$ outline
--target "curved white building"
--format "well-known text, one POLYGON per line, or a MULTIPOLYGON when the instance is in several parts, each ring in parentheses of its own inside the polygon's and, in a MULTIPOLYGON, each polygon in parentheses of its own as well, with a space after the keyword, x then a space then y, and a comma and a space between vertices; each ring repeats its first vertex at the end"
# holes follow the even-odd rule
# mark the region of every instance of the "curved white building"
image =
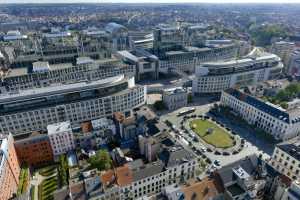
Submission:
POLYGON ((261 53, 258 55, 251 55, 241 59, 221 61, 205 63, 197 67, 195 71, 195 77, 193 81, 193 94, 206 93, 219 93, 224 90, 230 88, 234 87, 245 86, 254 84, 275 78, 282 72, 283 65, 280 59, 277 55, 266 53, 261 53))
POLYGON ((134 108, 143 105, 146 99, 146 87, 135 85, 134 78, 127 78, 122 75, 118 76, 112 77, 96 81, 73 83, 74 84, 59 85, 42 88, 31 89, 12 94, 7 94, 0 96, 0 133, 6 133, 19 134, 37 130, 46 130, 46 125, 64 121, 70 121, 74 126, 83 121, 91 120, 103 117, 110 116, 115 112, 129 112, 134 108))

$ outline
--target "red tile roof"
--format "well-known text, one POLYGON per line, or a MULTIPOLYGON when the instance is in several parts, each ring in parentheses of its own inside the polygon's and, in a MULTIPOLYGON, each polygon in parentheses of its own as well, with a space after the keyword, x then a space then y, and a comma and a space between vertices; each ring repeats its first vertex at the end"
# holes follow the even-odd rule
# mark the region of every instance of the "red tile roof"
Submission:
POLYGON ((117 181, 117 182, 119 186, 124 186, 129 184, 132 183, 133 179, 132 172, 129 168, 128 165, 124 165, 124 166, 116 168, 115 173, 116 171, 117 181))

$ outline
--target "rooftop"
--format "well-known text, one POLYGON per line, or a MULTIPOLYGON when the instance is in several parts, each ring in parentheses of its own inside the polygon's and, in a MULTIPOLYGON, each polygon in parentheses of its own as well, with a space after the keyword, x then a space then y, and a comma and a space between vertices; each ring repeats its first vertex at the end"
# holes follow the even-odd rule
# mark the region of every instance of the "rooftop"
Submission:
POLYGON ((236 89, 229 88, 224 92, 233 96, 239 100, 245 102, 266 113, 284 122, 289 123, 290 123, 290 117, 289 113, 286 112, 279 108, 272 105, 268 103, 266 103, 259 99, 242 92, 236 89))
POLYGON ((246 193, 245 192, 245 190, 241 188, 238 184, 232 184, 234 185, 229 185, 231 186, 227 187, 227 192, 228 190, 233 197, 246 193))
POLYGON ((115 175, 114 170, 108 170, 106 171, 102 174, 101 174, 100 178, 102 183, 104 187, 108 187, 113 183, 115 182, 115 175))
POLYGON ((186 91, 181 87, 177 87, 173 88, 165 89, 163 90, 164 94, 165 94, 169 95, 182 93, 186 93, 186 91))
POLYGON ((189 151, 178 145, 179 146, 173 146, 168 149, 169 150, 164 150, 159 154, 159 158, 164 162, 166 168, 171 167, 181 164, 185 162, 189 162, 191 160, 195 158, 194 154, 190 153, 189 151))
POLYGON ((105 31, 109 33, 113 34, 117 32, 124 31, 124 30, 127 31, 127 28, 125 26, 118 24, 114 22, 107 24, 105 28, 105 31))
POLYGON ((12 93, 8 94, 0 95, 0 102, 9 100, 12 101, 21 99, 22 101, 26 97, 28 98, 40 95, 51 95, 59 93, 70 91, 82 90, 85 88, 93 87, 97 86, 99 89, 99 85, 103 87, 110 85, 112 85, 115 83, 122 82, 120 81, 125 80, 123 75, 118 75, 118 76, 106 78, 101 80, 86 82, 81 82, 69 84, 59 85, 54 85, 47 87, 31 89, 26 90, 22 90, 17 93, 12 93))
POLYGON ((228 66, 228 67, 245 65, 249 65, 253 63, 257 63, 262 62, 274 60, 275 61, 280 61, 280 59, 277 55, 269 53, 264 52, 257 55, 251 56, 248 55, 240 59, 222 60, 218 61, 210 62, 203 63, 203 66, 210 67, 215 67, 228 66))
POLYGON ((132 169, 133 181, 137 181, 160 173, 164 170, 164 166, 162 162, 158 161, 150 163, 149 164, 143 165, 138 168, 136 168, 132 169))
POLYGON ((33 141, 43 140, 47 140, 48 138, 47 134, 41 134, 38 132, 31 132, 33 133, 18 135, 14 135, 15 143, 19 143, 19 142, 21 143, 27 141, 31 141, 35 140, 33 141))
POLYGON ((218 170, 217 169, 217 173, 221 179, 223 183, 223 185, 233 182, 237 179, 237 177, 233 169, 237 167, 243 169, 243 171, 251 176, 255 173, 258 165, 262 162, 257 156, 253 154, 253 155, 247 157, 225 166, 218 170))
POLYGON ((300 138, 298 137, 291 139, 287 141, 285 141, 281 143, 277 144, 277 147, 291 156, 297 160, 300 160, 300 138))
POLYGON ((183 191, 185 199, 193 199, 193 195, 194 197, 196 194, 197 199, 205 200, 209 200, 221 193, 221 189, 219 185, 215 180, 207 178, 206 178, 201 181, 202 182, 197 182, 192 184, 189 186, 184 186, 180 189, 183 191))
POLYGON ((67 122, 61 122, 53 124, 48 125, 47 128, 48 134, 50 135, 59 133, 70 132, 72 131, 70 123, 70 121, 65 121, 67 122))
POLYGON ((130 169, 128 166, 129 165, 126 165, 116 168, 115 173, 116 171, 117 181, 118 185, 122 187, 123 186, 125 186, 129 184, 134 180, 132 171, 130 169))

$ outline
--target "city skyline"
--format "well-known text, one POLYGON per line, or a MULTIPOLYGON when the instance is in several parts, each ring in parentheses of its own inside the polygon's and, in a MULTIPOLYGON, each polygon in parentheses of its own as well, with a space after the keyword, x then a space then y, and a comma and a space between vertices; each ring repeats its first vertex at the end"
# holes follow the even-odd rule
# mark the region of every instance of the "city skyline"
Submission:
POLYGON ((240 200, 244 199, 279 200, 300 200, 300 0, 78 0, 0 0, 0 200, 16 199, 45 200, 49 199, 58 200, 124 200, 147 199, 151 200, 208 199, 240 200))

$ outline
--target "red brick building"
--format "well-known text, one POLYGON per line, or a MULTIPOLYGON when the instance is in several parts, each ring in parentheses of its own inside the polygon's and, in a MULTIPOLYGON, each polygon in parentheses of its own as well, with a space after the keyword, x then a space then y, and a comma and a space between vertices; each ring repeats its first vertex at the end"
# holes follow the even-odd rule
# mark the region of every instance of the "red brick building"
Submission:
POLYGON ((0 140, 1 145, 0 150, 0 200, 6 200, 12 197, 15 192, 16 194, 18 188, 20 171, 20 166, 14 145, 14 140, 11 134, 5 138, 0 140))
POLYGON ((50 163, 53 162, 53 154, 49 139, 47 134, 33 134, 28 137, 19 139, 16 139, 15 144, 15 146, 19 160, 21 163, 25 163, 31 166, 35 167, 45 165, 50 163))

